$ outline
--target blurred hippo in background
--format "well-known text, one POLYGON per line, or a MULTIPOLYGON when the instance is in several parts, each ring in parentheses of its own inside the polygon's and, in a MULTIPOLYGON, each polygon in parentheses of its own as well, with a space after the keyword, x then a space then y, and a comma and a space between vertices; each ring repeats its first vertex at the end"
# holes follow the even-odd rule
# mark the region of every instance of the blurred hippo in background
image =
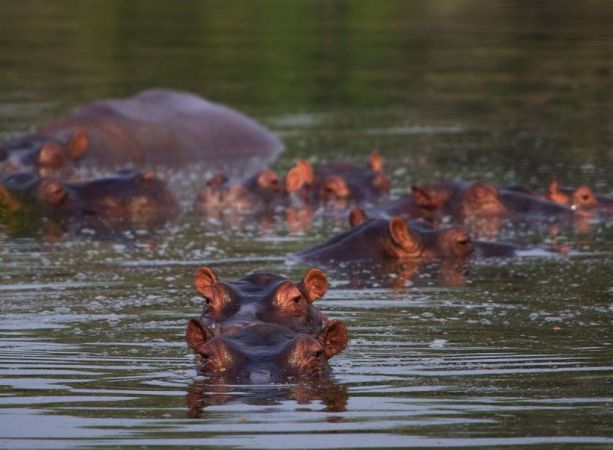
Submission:
POLYGON ((260 384, 297 379, 315 379, 329 374, 330 369, 327 361, 347 347, 349 337, 345 324, 338 320, 331 320, 315 335, 300 333, 278 324, 264 323, 243 327, 232 334, 216 334, 200 319, 191 319, 188 323, 186 331, 186 340, 188 345, 196 354, 196 364, 198 372, 209 377, 230 381, 234 380, 260 384))
POLYGON ((41 177, 28 171, 7 176, 0 181, 0 210, 13 214, 19 211, 27 211, 77 228, 114 229, 148 228, 162 224, 178 215, 179 208, 175 199, 166 186, 153 172, 140 172, 127 169, 108 177, 77 182, 64 182, 54 177, 41 177))
POLYGON ((145 167, 196 168, 200 170, 222 170, 235 176, 248 177, 274 160, 283 149, 283 144, 268 130, 243 114, 220 104, 211 102, 191 93, 164 89, 150 89, 129 98, 98 100, 81 107, 65 118, 58 119, 41 128, 38 133, 14 139, 0 145, 0 173, 10 173, 25 170, 32 170, 42 175, 63 174, 76 163, 93 168, 114 169, 130 166, 145 167))
POLYGON ((202 316, 203 322, 213 330, 226 334, 230 334, 247 325, 259 323, 275 323, 299 332, 317 334, 329 319, 314 306, 313 302, 323 297, 329 285, 325 273, 315 268, 309 268, 299 283, 292 281, 283 276, 272 273, 262 272, 253 273, 234 281, 225 282, 220 280, 211 267, 201 267, 195 272, 194 283, 196 290, 205 300, 202 316))

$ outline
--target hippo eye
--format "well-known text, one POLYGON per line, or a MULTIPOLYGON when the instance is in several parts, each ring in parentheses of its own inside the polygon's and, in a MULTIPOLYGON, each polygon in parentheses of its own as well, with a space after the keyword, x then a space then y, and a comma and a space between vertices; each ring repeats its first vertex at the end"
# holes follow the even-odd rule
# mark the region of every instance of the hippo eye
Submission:
POLYGON ((461 245, 465 245, 469 243, 469 239, 467 238, 462 238, 464 239, 460 239, 456 242, 461 245))
POLYGON ((208 360, 210 356, 209 354, 205 353, 200 353, 201 358, 205 360, 208 360))
POLYGON ((323 350, 319 350, 314 352, 313 351, 313 356, 316 358, 318 358, 323 355, 323 350))

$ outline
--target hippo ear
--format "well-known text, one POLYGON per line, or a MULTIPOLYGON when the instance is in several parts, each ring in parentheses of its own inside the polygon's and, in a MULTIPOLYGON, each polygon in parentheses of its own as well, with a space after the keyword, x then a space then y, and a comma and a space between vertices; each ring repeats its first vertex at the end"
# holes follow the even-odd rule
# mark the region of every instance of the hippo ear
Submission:
POLYGON ((368 216, 366 212, 361 207, 355 207, 351 209, 348 217, 351 228, 354 228, 368 220, 368 216))
POLYGON ((203 266, 203 267, 198 268, 195 274, 194 281, 195 288, 198 293, 204 297, 209 299, 213 296, 212 287, 219 279, 215 273, 212 268, 207 267, 203 266))
POLYGON ((198 353, 206 343, 215 336, 212 331, 198 319, 193 318, 188 321, 186 332, 186 341, 189 347, 198 353))
POLYGON ((301 170, 299 166, 293 166, 288 172, 285 178, 285 190, 289 193, 296 192, 304 183, 301 170))
POLYGON ((559 185, 558 181, 554 176, 550 181, 548 187, 548 194, 551 196, 555 196, 559 194, 559 185))
POLYGON ((383 166, 382 158, 379 151, 377 150, 376 150, 371 154, 368 166, 374 171, 377 172, 382 172, 383 166))
POLYGON ((42 200, 53 206, 59 206, 64 200, 68 194, 62 182, 56 179, 51 178, 47 178, 42 180, 39 190, 40 195, 42 198, 42 200))
POLYGON ((414 237, 409 230, 404 220, 397 216, 393 216, 389 221, 389 232, 394 242, 401 247, 407 249, 412 249, 416 245, 416 241, 414 237))
POLYGON ((308 160, 304 159, 300 159, 297 163, 296 167, 300 167, 301 174, 303 181, 307 184, 312 185, 315 179, 315 175, 314 170, 311 164, 308 160))
POLYGON ((267 169, 260 171, 257 177, 257 183, 261 188, 268 189, 279 189, 279 180, 278 176, 274 171, 267 169))
POLYGON ((324 354, 327 360, 329 359, 342 351, 347 346, 349 339, 349 335, 345 324, 338 320, 329 320, 317 337, 318 340, 324 348, 324 354))
POLYGON ((63 149, 56 144, 51 142, 46 142, 43 146, 39 152, 38 157, 38 164, 45 167, 49 168, 56 169, 60 168, 64 163, 65 156, 63 149))
POLYGON ((305 274, 300 284, 301 287, 305 294, 308 301, 312 303, 324 296, 328 288, 328 281, 324 272, 316 268, 310 268, 305 274))
POLYGON ((416 204, 420 207, 425 208, 433 208, 435 205, 432 197, 427 190, 417 185, 412 185, 411 192, 416 204))
POLYGON ((87 151, 89 144, 89 140, 87 132, 82 129, 76 132, 72 137, 69 143, 68 148, 68 157, 73 160, 78 160, 87 151))

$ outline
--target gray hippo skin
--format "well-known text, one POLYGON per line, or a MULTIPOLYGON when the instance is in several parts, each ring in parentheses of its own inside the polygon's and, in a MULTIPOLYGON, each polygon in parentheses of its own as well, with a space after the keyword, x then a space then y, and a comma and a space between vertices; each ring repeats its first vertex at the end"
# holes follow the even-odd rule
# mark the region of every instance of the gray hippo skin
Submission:
POLYGON ((43 127, 38 134, 17 139, 4 144, 0 157, 4 159, 6 165, 21 170, 29 166, 33 168, 42 167, 56 169, 77 160, 83 165, 99 168, 115 168, 130 165, 140 166, 191 167, 206 169, 223 170, 235 176, 244 177, 251 175, 275 159, 283 149, 282 143, 265 128, 246 116, 225 106, 208 101, 191 93, 162 89, 150 89, 126 99, 109 99, 95 101, 80 108, 67 117, 58 119, 43 127))

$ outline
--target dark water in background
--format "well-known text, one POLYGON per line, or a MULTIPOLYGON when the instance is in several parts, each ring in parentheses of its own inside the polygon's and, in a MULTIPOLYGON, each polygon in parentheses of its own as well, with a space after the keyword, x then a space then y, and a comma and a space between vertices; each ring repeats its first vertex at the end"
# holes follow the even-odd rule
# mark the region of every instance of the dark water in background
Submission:
MULTIPOLYGON (((226 280, 256 269, 278 271, 299 279, 305 267, 286 260, 285 256, 320 241, 344 225, 324 221, 299 234, 282 225, 267 231, 257 224, 232 229, 188 215, 155 238, 107 240, 75 235, 53 243, 31 231, 14 235, 0 229, 0 448, 165 445, 169 447, 205 445, 255 448, 568 445, 613 445, 613 234, 609 224, 595 225, 590 232, 566 231, 556 237, 532 236, 536 242, 563 241, 573 249, 570 257, 529 256, 507 262, 475 264, 465 287, 446 287, 428 273, 403 289, 359 288, 348 277, 336 277, 321 307, 329 316, 346 320, 353 338, 349 349, 333 360, 335 375, 326 386, 209 386, 197 377, 183 339, 185 320, 201 309, 190 285, 194 268, 211 263, 226 280)), ((94 98, 129 95, 153 85, 189 90, 249 113, 281 135, 288 149, 274 167, 285 170, 299 155, 326 160, 344 157, 362 161, 374 147, 380 149, 392 174, 394 193, 404 193, 411 183, 453 177, 544 185, 553 173, 572 185, 583 181, 610 193, 613 169, 613 3, 606 1, 478 1, 163 2, 62 2, 4 2, 0 10, 0 137, 8 139, 94 98)), ((186 191, 182 199, 189 205, 194 192, 186 191)))

